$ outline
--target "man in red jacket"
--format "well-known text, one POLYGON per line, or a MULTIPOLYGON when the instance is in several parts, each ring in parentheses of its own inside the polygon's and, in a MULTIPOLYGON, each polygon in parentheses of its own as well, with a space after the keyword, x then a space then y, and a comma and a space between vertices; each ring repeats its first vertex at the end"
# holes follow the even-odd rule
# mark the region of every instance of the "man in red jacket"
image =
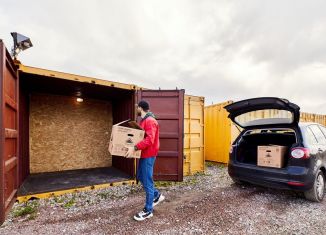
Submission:
POLYGON ((153 171, 155 160, 159 150, 159 126, 154 114, 149 111, 149 106, 148 102, 144 101, 140 101, 137 108, 137 112, 141 117, 140 126, 144 129, 145 133, 145 138, 135 146, 128 149, 126 156, 129 157, 133 155, 134 151, 142 150, 141 156, 138 167, 137 174, 137 179, 141 182, 146 193, 146 201, 144 209, 140 212, 135 215, 134 219, 138 221, 142 221, 149 218, 153 217, 153 207, 159 203, 164 200, 164 196, 154 187, 153 176, 153 171))

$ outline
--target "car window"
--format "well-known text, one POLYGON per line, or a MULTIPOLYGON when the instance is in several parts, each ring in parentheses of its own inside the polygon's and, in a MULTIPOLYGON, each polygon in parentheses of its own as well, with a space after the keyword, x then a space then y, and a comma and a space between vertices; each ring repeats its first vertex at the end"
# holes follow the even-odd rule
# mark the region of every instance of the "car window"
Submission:
POLYGON ((307 143, 310 145, 317 145, 318 143, 316 138, 312 131, 308 126, 306 130, 306 135, 307 143))
POLYGON ((313 125, 309 126, 311 129, 317 140, 318 144, 325 145, 326 145, 326 139, 320 128, 316 125, 313 125))
POLYGON ((254 126, 258 125, 279 124, 291 124, 294 120, 294 116, 292 112, 286 110, 270 109, 264 109, 260 110, 257 110, 244 113, 237 116, 234 119, 236 123, 243 127, 254 126))

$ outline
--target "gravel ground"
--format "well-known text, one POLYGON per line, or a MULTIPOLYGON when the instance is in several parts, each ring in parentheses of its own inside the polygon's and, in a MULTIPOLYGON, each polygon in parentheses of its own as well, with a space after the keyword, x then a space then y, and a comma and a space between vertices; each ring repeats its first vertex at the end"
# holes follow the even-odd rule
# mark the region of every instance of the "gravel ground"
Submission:
POLYGON ((72 194, 44 200, 37 200, 24 204, 16 204, 6 222, 0 228, 0 234, 135 234, 326 234, 326 200, 322 203, 313 203, 305 200, 302 195, 293 192, 263 188, 250 185, 240 186, 233 184, 227 173, 227 169, 223 166, 210 164, 207 168, 206 174, 202 174, 185 178, 183 183, 173 183, 159 182, 157 185, 165 196, 166 200, 156 207, 152 219, 141 222, 135 222, 131 217, 143 207, 144 194, 140 186, 122 186, 101 190, 72 194))

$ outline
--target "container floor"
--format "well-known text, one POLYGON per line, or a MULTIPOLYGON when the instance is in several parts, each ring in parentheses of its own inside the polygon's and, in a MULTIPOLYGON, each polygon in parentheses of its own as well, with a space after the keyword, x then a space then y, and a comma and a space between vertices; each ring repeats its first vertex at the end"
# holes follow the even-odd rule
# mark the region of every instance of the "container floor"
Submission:
POLYGON ((81 187, 108 183, 112 183, 132 179, 129 175, 112 167, 106 168, 85 169, 79 170, 72 170, 59 172, 55 172, 34 174, 30 175, 23 183, 18 192, 18 196, 22 196, 35 194, 40 193, 50 192, 81 187))

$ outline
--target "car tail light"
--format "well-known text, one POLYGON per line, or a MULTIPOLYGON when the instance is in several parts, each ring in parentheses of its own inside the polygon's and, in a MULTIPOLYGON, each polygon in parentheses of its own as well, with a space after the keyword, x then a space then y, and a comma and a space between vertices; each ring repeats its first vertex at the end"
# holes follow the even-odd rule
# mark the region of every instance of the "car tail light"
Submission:
POLYGON ((308 148, 299 147, 297 148, 292 148, 291 151, 291 155, 293 158, 300 159, 306 159, 310 157, 310 153, 308 148))

